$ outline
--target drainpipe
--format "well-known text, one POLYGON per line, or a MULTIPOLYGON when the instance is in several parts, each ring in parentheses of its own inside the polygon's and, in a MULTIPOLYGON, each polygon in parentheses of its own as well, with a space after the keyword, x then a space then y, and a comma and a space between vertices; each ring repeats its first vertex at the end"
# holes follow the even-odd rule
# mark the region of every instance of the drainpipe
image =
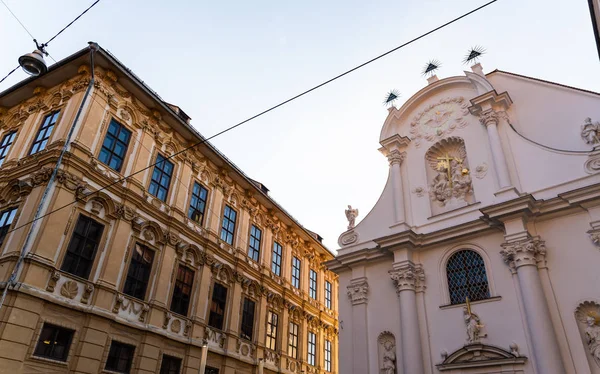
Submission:
POLYGON ((7 294, 10 287, 14 288, 18 284, 17 280, 22 263, 28 252, 30 244, 33 238, 39 221, 47 208, 48 200, 51 191, 54 187, 54 183, 58 171, 65 153, 69 147, 72 135, 82 113, 88 97, 94 84, 95 79, 94 70, 94 53, 99 47, 97 43, 89 42, 91 71, 91 78, 77 113, 66 138, 65 142, 49 180, 45 188, 42 196, 29 229, 18 259, 9 279, 6 283, 0 299, 0 310, 1 310, 7 294))

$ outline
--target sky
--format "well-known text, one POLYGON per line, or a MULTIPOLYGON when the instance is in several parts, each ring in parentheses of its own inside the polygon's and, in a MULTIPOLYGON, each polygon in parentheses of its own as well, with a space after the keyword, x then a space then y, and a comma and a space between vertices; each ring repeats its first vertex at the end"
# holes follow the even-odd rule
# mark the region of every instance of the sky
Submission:
MULTIPOLYGON (((377 151, 379 134, 387 113, 383 100, 391 88, 401 92, 398 107, 427 83, 420 73, 428 60, 436 59, 443 63, 437 75, 441 78, 457 75, 470 68, 461 62, 471 46, 482 45, 488 52, 480 59, 485 72, 499 69, 600 92, 600 64, 594 41, 587 0, 500 0, 468 17, 289 104, 212 140, 213 144, 248 175, 271 189, 270 195, 307 228, 320 234, 329 250, 337 250, 337 238, 347 227, 344 210, 349 203, 360 211, 358 222, 374 206, 388 178, 388 160, 377 151)), ((87 46, 88 41, 96 41, 130 68, 166 101, 179 106, 192 118, 192 125, 207 137, 403 43, 487 2, 483 0, 315 1, 195 1, 103 0, 52 42, 46 50, 58 61, 87 46)), ((94 1, 89 0, 3 0, 39 42, 48 40, 94 1)), ((0 77, 15 67, 19 56, 34 49, 31 38, 0 3, 0 77)), ((26 77, 20 69, 0 85, 0 92, 26 77)))

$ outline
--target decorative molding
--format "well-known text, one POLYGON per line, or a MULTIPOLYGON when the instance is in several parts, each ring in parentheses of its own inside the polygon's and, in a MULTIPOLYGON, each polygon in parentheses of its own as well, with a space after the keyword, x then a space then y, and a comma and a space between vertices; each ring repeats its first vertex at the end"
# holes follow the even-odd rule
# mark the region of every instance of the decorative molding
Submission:
POLYGON ((545 242, 538 236, 513 242, 505 243, 501 245, 503 249, 500 253, 505 263, 512 268, 517 268, 526 265, 535 265, 545 257, 546 251, 545 242))
POLYGON ((347 296, 351 299, 352 305, 366 304, 368 301, 369 286, 366 278, 361 278, 356 280, 351 281, 351 284, 347 288, 347 296))
POLYGON ((482 125, 487 126, 493 125, 497 126, 501 118, 502 119, 509 119, 505 111, 497 111, 493 109, 489 109, 479 113, 479 120, 482 125))
POLYGON ((72 299, 76 296, 79 290, 79 288, 76 282, 71 280, 69 280, 64 283, 63 284, 60 290, 60 294, 65 297, 72 299))
POLYGON ((396 288, 398 294, 402 291, 408 290, 413 291, 425 289, 425 276, 424 271, 421 265, 415 265, 408 263, 398 268, 391 270, 388 272, 396 288))
POLYGON ((600 172, 600 149, 595 149, 595 150, 589 153, 588 159, 585 161, 584 165, 584 169, 586 173, 591 174, 595 174, 600 172))
POLYGON ((465 117, 469 114, 468 103, 463 97, 456 97, 452 98, 443 98, 437 103, 428 106, 414 117, 410 125, 410 133, 417 149, 421 145, 421 141, 425 140, 430 142, 448 135, 453 132, 456 128, 462 128, 467 127, 468 123, 465 117))
POLYGON ((392 150, 392 151, 388 153, 387 158, 390 166, 391 166, 395 164, 401 165, 407 157, 407 153, 405 152, 401 152, 397 150, 392 150))
MULTIPOLYGON (((438 370, 441 371, 467 369, 489 367, 494 367, 502 372, 506 365, 524 365, 528 357, 521 356, 517 356, 511 352, 495 346, 480 344, 467 345, 448 355, 441 364, 436 365, 438 370)), ((442 357, 446 356, 443 353, 442 357)))
POLYGON ((58 281, 60 280, 61 275, 58 271, 54 271, 51 275, 46 288, 46 291, 50 292, 54 292, 54 290, 58 281))
POLYGON ((420 186, 416 186, 411 192, 415 194, 416 194, 417 197, 421 197, 425 195, 427 192, 427 191, 424 187, 420 186))
POLYGON ((338 244, 341 246, 346 246, 354 243, 358 241, 359 236, 358 233, 353 230, 344 233, 339 237, 338 244))
POLYGON ((94 291, 94 287, 93 285, 88 283, 84 287, 83 294, 80 301, 81 301, 82 304, 88 304, 92 293, 94 291))
POLYGON ((488 166, 486 162, 484 162, 476 166, 474 174, 477 179, 482 179, 487 175, 488 167, 488 166))

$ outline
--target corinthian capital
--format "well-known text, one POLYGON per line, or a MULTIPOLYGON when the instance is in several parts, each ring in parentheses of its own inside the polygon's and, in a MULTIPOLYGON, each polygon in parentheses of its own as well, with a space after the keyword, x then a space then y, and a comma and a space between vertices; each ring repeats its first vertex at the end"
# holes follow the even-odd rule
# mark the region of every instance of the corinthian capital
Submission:
POLYGON ((412 264, 407 264, 399 268, 389 271, 390 276, 398 293, 402 291, 409 290, 415 291, 424 289, 425 277, 424 272, 421 266, 416 266, 412 264))
POLYGON ((506 113, 502 111, 496 111, 492 109, 479 113, 479 119, 481 124, 486 126, 486 127, 490 125, 498 125, 499 120, 502 118, 506 118, 506 113))
POLYGON ((392 150, 387 156, 390 166, 397 163, 399 165, 405 160, 406 156, 406 152, 401 152, 397 150, 392 150))
POLYGON ((506 264, 512 267, 518 268, 518 267, 526 265, 537 265, 537 262, 545 256, 546 252, 545 242, 538 237, 534 237, 523 240, 501 244, 503 250, 500 252, 506 264))
POLYGON ((351 301, 353 305, 363 304, 368 302, 368 297, 369 287, 366 278, 361 278, 363 279, 353 280, 349 286, 347 286, 347 294, 351 301))

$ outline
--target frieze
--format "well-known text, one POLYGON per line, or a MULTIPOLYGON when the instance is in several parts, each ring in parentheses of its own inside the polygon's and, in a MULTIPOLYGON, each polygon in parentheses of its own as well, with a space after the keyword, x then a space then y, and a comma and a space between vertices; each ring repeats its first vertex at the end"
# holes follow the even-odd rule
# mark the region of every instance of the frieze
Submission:
POLYGON ((145 303, 139 302, 125 296, 121 294, 116 294, 113 308, 112 312, 125 319, 132 322, 135 321, 146 322, 146 318, 149 311, 149 306, 145 303))

